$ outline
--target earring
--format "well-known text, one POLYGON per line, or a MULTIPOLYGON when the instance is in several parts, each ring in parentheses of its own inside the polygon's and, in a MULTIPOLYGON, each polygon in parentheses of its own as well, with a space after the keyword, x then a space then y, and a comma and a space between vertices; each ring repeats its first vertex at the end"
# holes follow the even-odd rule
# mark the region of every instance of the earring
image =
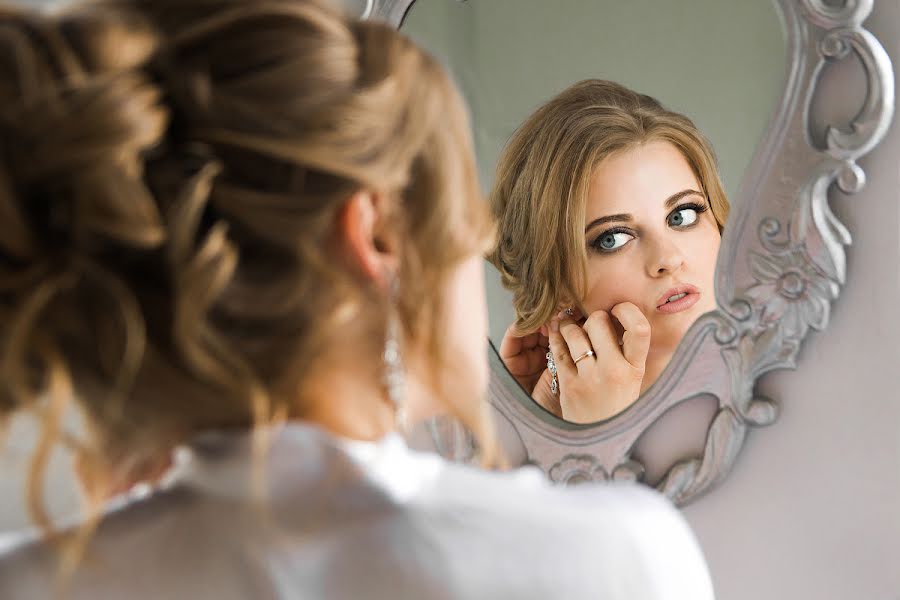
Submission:
POLYGON ((398 286, 395 280, 391 287, 391 307, 387 318, 386 337, 383 355, 384 367, 384 381, 388 397, 394 408, 395 423, 398 430, 407 431, 407 418, 405 402, 406 384, 400 341, 400 325, 394 301, 398 295, 396 291, 398 286))
POLYGON ((550 387, 552 395, 557 395, 559 389, 557 373, 557 368, 552 352, 548 351, 546 355, 547 363, 547 368, 551 374, 551 380, 550 387))
POLYGON ((570 317, 574 316, 574 307, 569 307, 564 310, 564 311, 566 315, 570 317))

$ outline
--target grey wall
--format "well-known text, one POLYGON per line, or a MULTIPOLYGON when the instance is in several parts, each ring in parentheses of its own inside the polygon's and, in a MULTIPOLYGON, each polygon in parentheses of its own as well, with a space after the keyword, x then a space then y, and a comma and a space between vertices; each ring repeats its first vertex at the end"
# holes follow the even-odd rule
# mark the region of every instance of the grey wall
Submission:
POLYGON ((576 81, 587 78, 608 78, 653 96, 671 108, 690 116, 714 143, 727 189, 733 196, 781 91, 785 61, 785 48, 777 11, 769 0, 693 0, 686 2, 595 0, 421 0, 411 7, 401 30, 423 45, 446 64, 463 90, 472 112, 477 155, 484 186, 490 186, 497 157, 512 132, 534 109, 576 81))
MULTIPOLYGON (((40 429, 36 420, 29 415, 21 415, 12 420, 8 430, 0 441, 0 552, 4 546, 6 537, 18 529, 31 527, 33 522, 28 512, 25 493, 29 474, 29 462, 33 454, 40 429)), ((80 505, 80 496, 72 471, 69 453, 58 446, 52 454, 43 479, 44 491, 43 506, 55 519, 77 515, 80 505)), ((72 413, 66 424, 73 430, 77 430, 77 418, 72 413)))
MULTIPOLYGON (((782 402, 783 415, 772 427, 752 432, 732 473, 720 488, 686 508, 685 513, 696 532, 708 559, 719 597, 730 600, 795 600, 900 599, 900 396, 900 178, 900 126, 895 122, 883 144, 861 163, 870 177, 866 189, 850 198, 833 192, 832 207, 853 234, 854 243, 848 250, 848 282, 834 308, 829 329, 806 340, 797 371, 772 373, 759 384, 759 391, 782 402)), ((876 0, 874 11, 866 26, 880 39, 894 62, 896 79, 900 62, 900 4, 895 0, 876 0)), ((858 82, 858 70, 836 69, 825 82, 833 99, 849 95, 848 89, 858 82)))

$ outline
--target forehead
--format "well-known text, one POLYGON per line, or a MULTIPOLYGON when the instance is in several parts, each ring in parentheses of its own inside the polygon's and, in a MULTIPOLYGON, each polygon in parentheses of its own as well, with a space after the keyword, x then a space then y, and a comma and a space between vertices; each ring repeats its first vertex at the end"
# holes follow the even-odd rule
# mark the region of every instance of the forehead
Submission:
POLYGON ((586 207, 588 220, 609 214, 626 213, 634 214, 646 210, 663 210, 665 201, 674 194, 687 189, 701 190, 700 186, 689 164, 681 152, 671 143, 657 140, 645 143, 607 157, 600 162, 592 173, 586 207))

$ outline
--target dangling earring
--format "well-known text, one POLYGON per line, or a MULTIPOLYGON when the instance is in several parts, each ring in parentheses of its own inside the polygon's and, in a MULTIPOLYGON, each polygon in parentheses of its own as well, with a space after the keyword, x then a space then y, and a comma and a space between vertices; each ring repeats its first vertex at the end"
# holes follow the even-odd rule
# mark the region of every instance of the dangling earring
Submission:
POLYGON ((551 374, 550 390, 553 395, 557 395, 559 390, 558 377, 558 371, 554 357, 551 351, 546 352, 547 368, 551 374))
POLYGON ((399 431, 404 432, 407 428, 407 416, 405 403, 406 387, 406 379, 403 365, 401 343, 400 345, 401 331, 400 324, 396 309, 396 299, 399 295, 399 285, 397 280, 392 281, 390 305, 387 320, 385 345, 383 354, 384 368, 384 381, 388 396, 394 408, 395 426, 399 431))

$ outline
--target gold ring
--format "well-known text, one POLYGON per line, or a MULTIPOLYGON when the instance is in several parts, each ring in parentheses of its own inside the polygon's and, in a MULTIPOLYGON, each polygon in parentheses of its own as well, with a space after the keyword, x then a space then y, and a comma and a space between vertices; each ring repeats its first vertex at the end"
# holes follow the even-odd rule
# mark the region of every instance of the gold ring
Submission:
POLYGON ((580 361, 585 358, 594 356, 595 355, 592 349, 589 349, 581 355, 576 359, 574 360, 574 364, 576 364, 580 361))

